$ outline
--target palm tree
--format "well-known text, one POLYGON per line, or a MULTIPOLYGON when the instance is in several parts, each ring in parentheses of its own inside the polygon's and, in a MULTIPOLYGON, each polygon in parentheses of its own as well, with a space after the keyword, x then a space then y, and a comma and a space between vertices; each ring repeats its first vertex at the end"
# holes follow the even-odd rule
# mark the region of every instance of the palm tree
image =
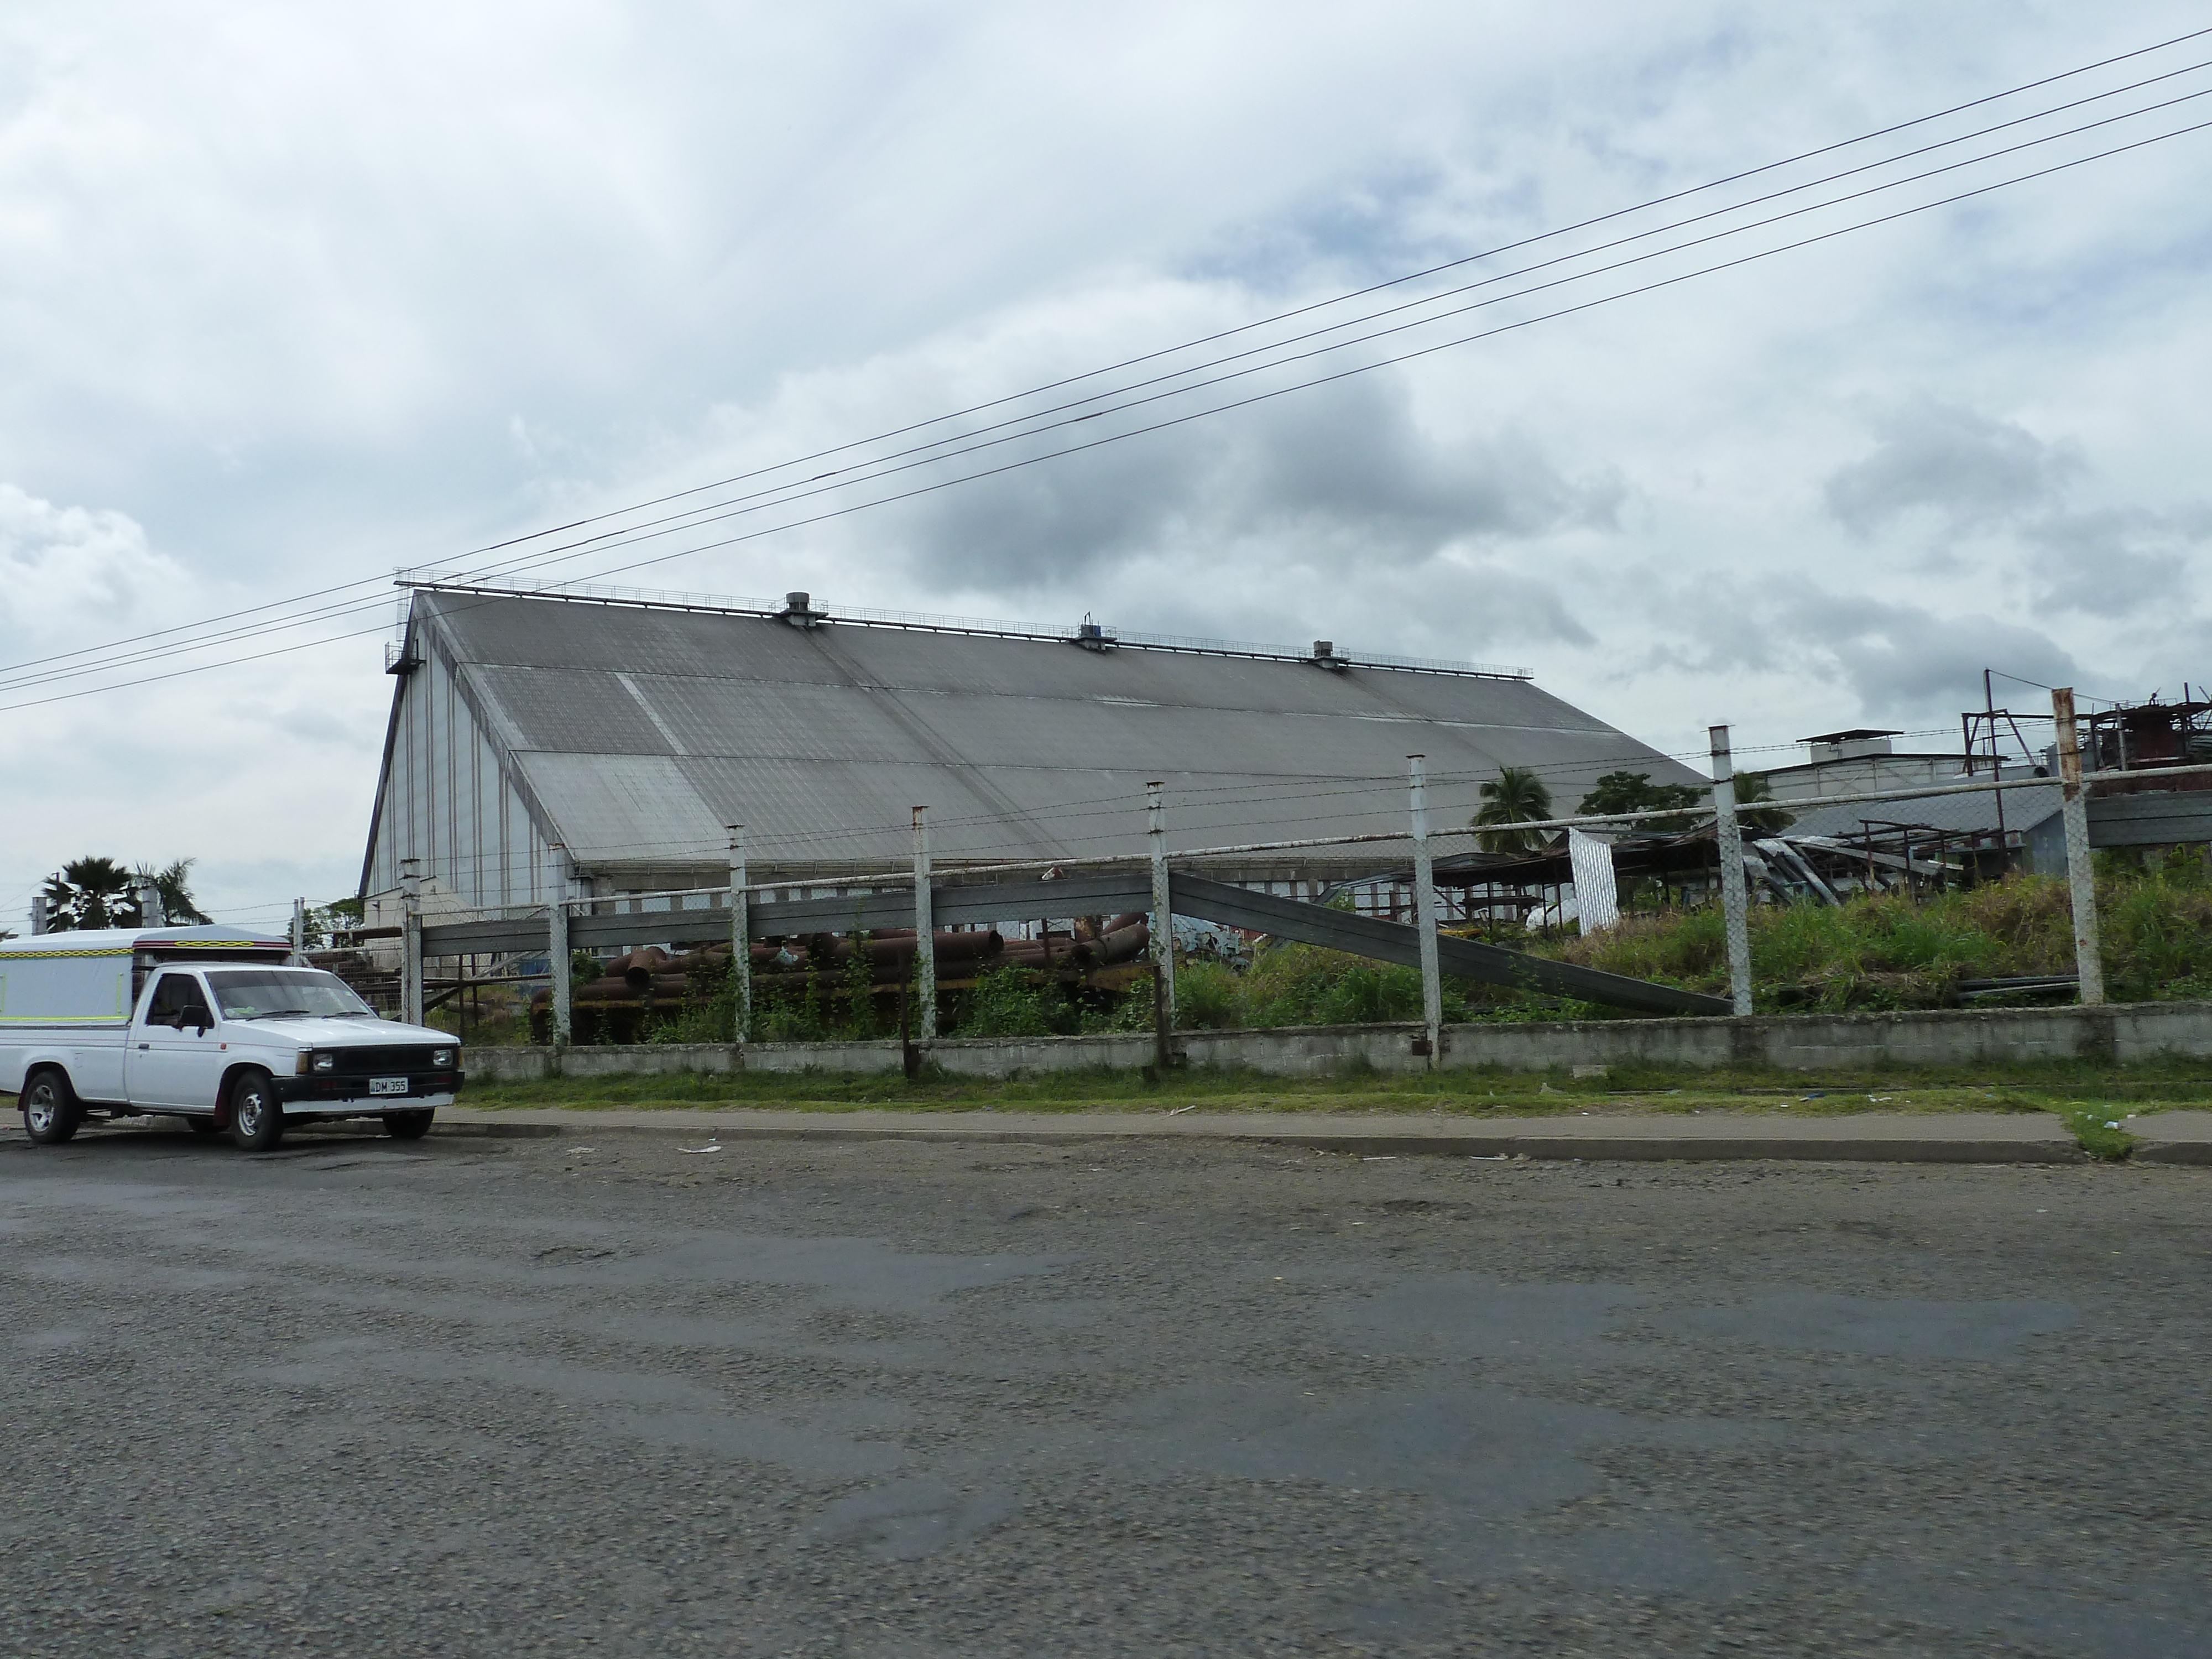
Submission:
MULTIPOLYGON (((1479 793, 1483 805, 1470 821, 1474 826, 1505 825, 1548 819, 1553 816, 1552 798, 1548 788, 1529 769, 1506 766, 1495 780, 1481 785, 1479 793)), ((1477 838, 1485 851, 1493 853, 1528 852, 1542 845, 1547 838, 1540 831, 1496 830, 1477 838)))
POLYGON ((138 908, 130 896, 136 878, 128 868, 109 858, 88 856, 67 863, 58 873, 47 878, 44 890, 48 908, 48 927, 53 931, 97 929, 136 924, 138 908))
POLYGON ((141 927, 146 920, 137 896, 140 887, 149 884, 160 894, 167 922, 173 924, 205 924, 210 920, 197 908, 187 884, 192 860, 179 860, 162 870, 143 863, 134 871, 108 857, 86 856, 70 862, 44 884, 49 927, 52 932, 141 927))
POLYGON ((206 925, 212 920, 198 909, 187 886, 189 872, 196 860, 180 860, 159 871, 149 865, 141 864, 136 872, 137 881, 152 884, 160 896, 167 923, 206 925))
POLYGON ((1795 822, 1795 816, 1775 806, 1755 806, 1756 803, 1767 803, 1774 801, 1770 781, 1765 774, 1738 771, 1733 775, 1735 800, 1740 809, 1754 805, 1756 810, 1737 811, 1738 823, 1746 830, 1769 836, 1778 834, 1795 822))

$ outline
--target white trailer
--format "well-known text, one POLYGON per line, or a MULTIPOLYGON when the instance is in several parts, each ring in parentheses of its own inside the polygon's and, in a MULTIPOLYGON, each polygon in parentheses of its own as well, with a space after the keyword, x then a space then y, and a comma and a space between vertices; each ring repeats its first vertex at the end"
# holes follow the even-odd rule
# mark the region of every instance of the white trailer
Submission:
POLYGON ((374 1115, 395 1136, 413 1139, 428 1131, 437 1106, 452 1103, 465 1079, 459 1044, 447 1032, 380 1019, 342 980, 299 961, 287 939, 220 927, 52 933, 0 942, 0 1093, 16 1094, 28 1139, 41 1146, 69 1140, 87 1121, 157 1114, 177 1115, 205 1135, 228 1129, 240 1146, 259 1151, 276 1145, 289 1123, 374 1115))

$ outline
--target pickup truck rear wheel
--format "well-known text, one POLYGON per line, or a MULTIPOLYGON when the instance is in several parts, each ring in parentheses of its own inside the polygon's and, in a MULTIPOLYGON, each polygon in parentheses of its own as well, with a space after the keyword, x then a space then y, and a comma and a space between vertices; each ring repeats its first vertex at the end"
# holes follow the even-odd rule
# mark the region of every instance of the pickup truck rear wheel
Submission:
POLYGON ((434 1109, 386 1113, 382 1119, 386 1133, 396 1139, 412 1140, 422 1138, 432 1126, 434 1112, 434 1109))
POLYGON ((84 1112, 65 1073, 50 1066, 34 1073, 26 1082, 19 1099, 26 1134, 34 1145, 53 1145, 67 1142, 74 1137, 83 1121, 84 1112))
POLYGON ((283 1110, 268 1075, 257 1070, 241 1073, 233 1082, 229 1102, 233 1138, 238 1146, 248 1152, 269 1151, 276 1146, 283 1138, 284 1125, 283 1110))

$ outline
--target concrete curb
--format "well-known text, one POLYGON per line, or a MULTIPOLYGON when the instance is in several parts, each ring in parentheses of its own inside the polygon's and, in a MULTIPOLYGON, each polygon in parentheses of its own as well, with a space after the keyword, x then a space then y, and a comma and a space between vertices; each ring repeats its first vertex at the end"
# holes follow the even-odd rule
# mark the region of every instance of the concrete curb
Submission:
POLYGON ((2194 1110, 2171 1110, 2130 1120, 2126 1127, 2137 1141, 2130 1161, 2163 1165, 2212 1165, 2212 1112, 2194 1110))
POLYGON ((2046 1115, 1965 1114, 1922 1117, 1888 1115, 1797 1119, 1711 1114, 1673 1121, 1650 1116, 1465 1121, 1423 1116, 1322 1118, 1317 1115, 984 1114, 810 1113, 703 1109, 694 1111, 548 1111, 441 1114, 435 1133, 507 1139, 673 1133, 700 1140, 933 1141, 1039 1145, 1175 1139, 1250 1142, 1374 1158, 1430 1156, 1595 1161, 1798 1161, 1960 1164, 2079 1164, 2087 1158, 2057 1118, 2046 1115))

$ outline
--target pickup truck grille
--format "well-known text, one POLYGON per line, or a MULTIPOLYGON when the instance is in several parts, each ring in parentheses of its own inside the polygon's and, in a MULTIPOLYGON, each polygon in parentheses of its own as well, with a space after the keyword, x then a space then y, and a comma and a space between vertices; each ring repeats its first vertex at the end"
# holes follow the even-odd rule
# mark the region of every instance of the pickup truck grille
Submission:
POLYGON ((336 1054, 335 1070, 343 1074, 398 1074, 433 1069, 433 1047, 426 1045, 389 1046, 331 1048, 323 1051, 336 1054))

